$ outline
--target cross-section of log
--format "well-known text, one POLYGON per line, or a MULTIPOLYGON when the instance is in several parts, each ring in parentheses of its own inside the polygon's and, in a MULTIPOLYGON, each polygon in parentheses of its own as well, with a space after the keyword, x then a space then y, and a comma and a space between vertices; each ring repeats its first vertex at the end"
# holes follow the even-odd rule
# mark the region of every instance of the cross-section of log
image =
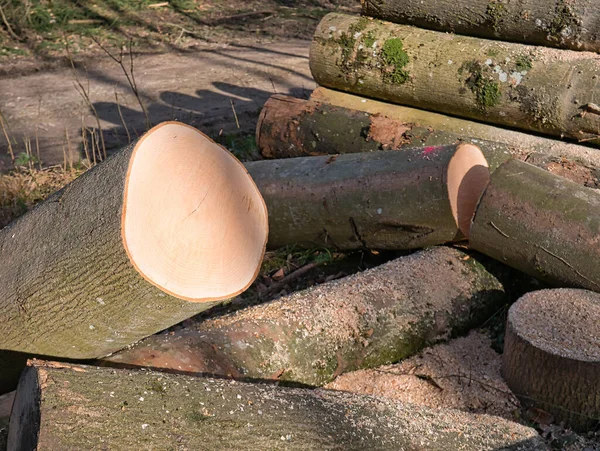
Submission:
POLYGON ((259 192, 243 166, 227 151, 193 128, 177 123, 164 123, 151 130, 137 142, 92 169, 0 232, 0 320, 2 327, 0 349, 67 358, 93 358, 103 356, 161 330, 241 292, 252 283, 260 266, 267 236, 267 212, 259 192))
POLYGON ((531 428, 492 416, 471 414, 452 410, 438 410, 367 396, 329 390, 294 389, 264 384, 253 384, 144 371, 120 371, 104 368, 37 363, 27 369, 20 383, 11 417, 8 451, 91 449, 132 450, 146 449, 233 450, 325 450, 336 449, 353 450, 366 449, 389 450, 409 449, 450 450, 546 449, 539 435, 531 428))
POLYGON ((600 5, 596 2, 585 0, 521 0, 517 2, 493 0, 362 0, 362 12, 366 15, 393 22, 413 25, 441 31, 523 43, 600 52, 600 36, 596 30, 600 21, 600 5))
POLYGON ((556 285, 580 287, 600 292, 600 239, 600 192, 547 172, 530 164, 516 160, 510 160, 502 165, 492 174, 490 182, 480 200, 470 229, 470 246, 475 249, 504 263, 540 279, 556 285))
POLYGON ((554 157, 564 158, 588 166, 600 168, 600 153, 592 147, 574 144, 556 139, 552 139, 533 134, 518 131, 423 110, 380 101, 322 87, 319 87, 312 92, 310 99, 331 105, 363 111, 375 115, 382 115, 409 125, 414 124, 427 129, 427 133, 422 134, 421 129, 411 129, 405 133, 405 138, 412 138, 412 145, 420 141, 424 145, 437 145, 442 144, 442 139, 450 139, 443 144, 448 144, 457 138, 478 145, 479 140, 504 144, 513 149, 511 153, 519 155, 521 149, 554 157))
POLYGON ((360 17, 331 13, 320 22, 311 45, 310 56, 310 69, 316 81, 324 86, 401 104, 507 126, 590 142, 599 146, 600 110, 595 100, 600 96, 600 86, 597 82, 600 65, 597 54, 528 46, 442 33, 360 17))
MULTIPOLYGON (((492 171, 499 165, 513 157, 525 160, 545 169, 591 187, 600 186, 597 176, 600 160, 597 150, 571 144, 458 119, 452 119, 462 123, 463 130, 446 131, 442 124, 442 129, 435 130, 425 116, 425 123, 407 122, 403 119, 403 111, 412 109, 390 104, 381 109, 392 116, 375 112, 367 112, 374 107, 365 107, 366 103, 349 101, 359 109, 353 109, 314 100, 305 100, 282 95, 273 95, 264 105, 258 121, 256 135, 258 148, 266 158, 286 158, 312 155, 335 154, 376 151, 383 149, 399 150, 419 146, 437 146, 445 144, 465 142, 477 145, 483 153, 492 171), (492 129, 490 135, 502 139, 505 134, 519 135, 512 145, 505 142, 495 142, 465 135, 471 124, 492 129), (594 168, 576 161, 592 152, 597 163, 594 168), (576 160, 564 160, 568 156, 576 160)), ((360 99, 347 93, 335 93, 339 96, 360 99)), ((434 113, 420 112, 424 115, 441 116, 434 113)), ((381 102, 369 100, 370 105, 381 102)))
POLYGON ((509 310, 504 348, 502 374, 507 383, 524 404, 536 406, 552 414, 556 423, 564 421, 568 426, 578 430, 590 430, 600 423, 600 295, 586 290, 574 289, 555 289, 531 292, 519 299, 509 310))
POLYGON ((418 252, 360 273, 219 318, 205 320, 189 327, 188 332, 150 337, 133 347, 104 359, 120 365, 141 366, 236 376, 232 366, 242 375, 255 378, 285 380, 314 385, 323 385, 344 372, 396 362, 419 351, 424 347, 481 324, 502 306, 512 301, 513 292, 521 288, 515 285, 522 279, 508 268, 494 261, 461 252, 451 248, 441 247, 418 252), (192 327, 199 333, 193 334, 192 327))
POLYGON ((285 245, 319 246, 340 249, 413 249, 440 244, 462 238, 458 227, 469 221, 476 202, 487 183, 489 172, 485 158, 476 146, 464 144, 458 146, 417 149, 411 152, 397 152, 391 151, 253 162, 245 164, 266 202, 269 213, 269 247, 274 248, 285 245))

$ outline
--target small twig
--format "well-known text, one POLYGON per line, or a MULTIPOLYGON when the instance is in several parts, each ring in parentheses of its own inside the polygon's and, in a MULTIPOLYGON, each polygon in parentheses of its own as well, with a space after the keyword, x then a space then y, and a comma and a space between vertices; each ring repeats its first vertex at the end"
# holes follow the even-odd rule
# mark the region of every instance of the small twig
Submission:
POLYGON ((161 3, 156 3, 148 5, 148 8, 158 8, 166 6, 170 5, 169 4, 169 2, 159 2, 161 3))
POLYGON ((236 112, 233 100, 230 97, 229 101, 230 100, 231 105, 235 120, 236 124, 238 129, 240 129, 240 126, 236 112))
POLYGON ((15 39, 22 42, 22 38, 17 35, 12 28, 4 12, 2 5, 0 5, 0 18, 1 16, 3 22, 6 27, 9 34, 15 39))
POLYGON ((14 163, 15 159, 14 150, 12 146, 5 122, 4 118, 2 113, 0 111, 0 127, 1 127, 6 140, 8 145, 8 151, 11 158, 11 163, 15 164, 14 163))
POLYGON ((262 297, 269 296, 276 293, 280 291, 284 288, 291 282, 297 279, 309 271, 318 266, 318 263, 313 262, 303 266, 292 272, 286 276, 280 281, 270 286, 262 295, 262 297))
POLYGON ((128 143, 131 143, 131 136, 123 116, 118 96, 118 94, 115 87, 115 95, 117 106, 118 112, 124 128, 126 132, 128 139, 128 143))
POLYGON ((563 263, 571 269, 578 275, 585 280, 591 283, 597 287, 600 287, 600 285, 591 280, 585 276, 566 260, 540 245, 535 244, 533 245, 544 251, 550 255, 554 257, 563 263))
POLYGON ((511 238, 508 235, 501 230, 491 221, 490 220, 490 225, 497 231, 502 235, 507 238, 511 238))

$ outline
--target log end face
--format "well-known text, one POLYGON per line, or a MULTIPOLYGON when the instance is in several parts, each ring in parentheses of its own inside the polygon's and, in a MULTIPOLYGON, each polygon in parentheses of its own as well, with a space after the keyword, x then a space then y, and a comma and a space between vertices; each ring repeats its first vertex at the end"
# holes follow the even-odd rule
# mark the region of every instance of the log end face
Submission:
POLYGON ((256 186, 244 167, 225 149, 194 128, 175 122, 168 122, 159 125, 147 133, 136 146, 131 159, 126 183, 122 220, 122 236, 130 261, 143 277, 162 290, 179 298, 194 301, 211 301, 229 298, 245 290, 253 281, 260 267, 265 248, 268 232, 266 206, 256 186))
POLYGON ((29 451, 38 449, 38 444, 41 419, 40 407, 41 403, 40 374, 36 368, 28 367, 23 373, 20 380, 13 406, 10 420, 8 441, 7 448, 8 451, 29 451))
POLYGON ((489 166, 481 150, 475 145, 465 143, 458 146, 456 151, 449 164, 447 174, 447 178, 448 194, 453 215, 457 225, 466 238, 468 238, 473 217, 479 200, 489 181, 490 175, 489 170, 489 166))
POLYGON ((528 406, 535 406, 551 414, 556 422, 563 422, 574 430, 585 431, 597 427, 600 416, 600 399, 597 395, 600 391, 600 326, 597 319, 600 315, 600 294, 578 289, 546 289, 529 293, 520 298, 509 310, 502 366, 502 374, 511 390, 528 406))

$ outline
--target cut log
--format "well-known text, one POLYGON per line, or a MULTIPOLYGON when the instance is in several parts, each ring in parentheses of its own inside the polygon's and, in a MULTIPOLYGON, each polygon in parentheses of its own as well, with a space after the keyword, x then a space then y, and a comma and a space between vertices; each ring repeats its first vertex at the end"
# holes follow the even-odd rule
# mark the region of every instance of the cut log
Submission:
POLYGON ((261 384, 252 384, 151 372, 119 371, 102 368, 39 363, 27 369, 20 383, 10 426, 8 451, 88 449, 132 450, 136 449, 251 450, 279 449, 294 450, 348 449, 370 449, 389 450, 408 449, 449 450, 546 449, 539 435, 531 428, 488 415, 476 415, 450 410, 436 410, 367 396, 327 390, 294 389, 261 384))
POLYGON ((234 367, 243 377, 283 380, 312 385, 323 385, 344 372, 396 362, 418 352, 426 346, 464 332, 481 324, 500 308, 516 299, 514 292, 524 287, 515 286, 522 278, 501 264, 441 246, 403 257, 366 271, 293 294, 268 303, 248 308, 220 318, 210 319, 188 326, 188 331, 150 337, 139 344, 103 359, 114 364, 232 375, 229 370, 225 374, 219 369, 234 367), (171 356, 183 356, 178 364, 171 356))
POLYGON ((526 294, 509 309, 505 341, 502 372, 506 382, 525 405, 540 408, 552 415, 556 423, 564 421, 567 426, 580 431, 596 429, 600 421, 600 308, 600 295, 589 291, 576 289, 555 289, 538 291, 526 294))
POLYGON ((434 147, 401 153, 393 151, 252 162, 246 164, 246 168, 255 181, 267 205, 269 213, 269 248, 275 248, 286 245, 297 245, 309 247, 322 247, 345 250, 358 249, 416 249, 462 239, 458 225, 467 222, 488 179, 489 173, 485 159, 478 148, 472 145, 463 144, 458 146, 434 147))
POLYGON ((592 143, 599 146, 600 108, 595 103, 600 94, 600 88, 597 82, 600 65, 596 54, 521 45, 448 34, 332 12, 320 22, 311 45, 310 54, 310 68, 316 82, 324 86, 401 104, 478 120, 592 143))
MULTIPOLYGON (((395 150, 411 148, 418 146, 437 146, 445 144, 466 142, 479 146, 492 170, 512 157, 525 160, 545 169, 591 187, 600 186, 597 176, 600 160, 597 149, 592 151, 598 164, 595 168, 564 159, 566 155, 577 158, 590 151, 584 147, 489 126, 482 126, 496 131, 500 140, 505 133, 535 138, 509 144, 468 137, 464 132, 456 131, 436 130, 426 122, 422 124, 403 121, 403 111, 411 109, 390 104, 381 109, 395 114, 388 116, 379 112, 366 112, 374 108, 361 105, 360 98, 342 93, 335 93, 343 96, 356 98, 358 102, 350 101, 358 110, 338 106, 314 100, 304 100, 282 95, 274 95, 264 104, 256 130, 257 146, 265 158, 285 158, 315 155, 369 152, 385 149, 395 150), (537 153, 536 149, 543 152, 556 142, 562 155, 558 158, 551 155, 555 152, 537 153), (536 144, 528 148, 529 141, 536 144)), ((468 129, 468 124, 481 125, 454 118, 468 129)), ((420 112, 424 115, 440 116, 434 113, 420 112)), ((381 102, 369 101, 369 105, 381 102)))
POLYGON ((86 173, 0 232, 0 314, 0 321, 3 325, 0 349, 66 358, 96 358, 118 350, 240 293, 252 283, 260 267, 267 237, 267 213, 260 193, 242 165, 228 152, 192 127, 173 122, 155 127, 135 143, 86 173))
POLYGON ((521 0, 517 2, 493 0, 362 0, 362 14, 393 22, 411 25, 441 31, 480 37, 562 48, 600 52, 600 36, 597 31, 600 20, 600 4, 586 0, 521 0))
MULTIPOLYGON (((427 129, 431 134, 424 133, 419 129, 406 133, 407 137, 415 133, 417 140, 412 139, 411 147, 420 142, 424 145, 436 145, 447 144, 458 138, 477 145, 479 140, 504 144, 513 149, 511 153, 518 155, 521 149, 525 149, 529 152, 567 159, 594 168, 600 168, 600 153, 594 148, 508 129, 414 108, 384 102, 322 87, 317 87, 310 96, 312 100, 336 106, 363 111, 372 114, 379 114, 407 124, 416 124, 427 129)), ((490 167, 494 164, 490 160, 490 167)))
POLYGON ((470 230, 470 247, 535 277, 555 285, 586 288, 595 291, 600 291, 600 267, 598 263, 600 256, 600 192, 580 185, 531 165, 517 160, 510 160, 496 169, 478 205, 470 230))

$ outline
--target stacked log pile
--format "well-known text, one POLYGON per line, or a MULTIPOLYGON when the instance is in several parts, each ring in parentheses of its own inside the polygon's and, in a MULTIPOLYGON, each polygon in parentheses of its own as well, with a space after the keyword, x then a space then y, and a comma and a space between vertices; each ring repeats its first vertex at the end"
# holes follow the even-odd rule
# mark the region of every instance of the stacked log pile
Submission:
POLYGON ((363 17, 329 14, 319 25, 311 45, 310 66, 319 87, 307 101, 276 95, 265 104, 257 125, 257 144, 265 160, 242 164, 196 129, 173 122, 162 124, 75 181, 0 232, 0 255, 7 264, 0 267, 0 320, 2 324, 0 394, 8 391, 27 360, 16 393, 0 399, 12 408, 7 449, 340 449, 547 449, 536 430, 504 419, 448 409, 431 409, 370 396, 354 395, 320 388, 344 372, 396 363, 426 348, 481 326, 509 306, 502 369, 507 384, 525 407, 534 408, 581 432, 595 429, 600 416, 600 224, 599 158, 600 108, 595 103, 599 72, 598 39, 593 29, 599 10, 583 1, 523 1, 517 6, 502 1, 460 0, 441 9, 436 1, 363 0, 363 17), (341 252, 403 251, 401 256, 369 270, 225 315, 189 322, 170 332, 152 335, 248 290, 259 272, 265 249, 292 245, 341 252), (95 359, 96 367, 65 361, 95 359))

